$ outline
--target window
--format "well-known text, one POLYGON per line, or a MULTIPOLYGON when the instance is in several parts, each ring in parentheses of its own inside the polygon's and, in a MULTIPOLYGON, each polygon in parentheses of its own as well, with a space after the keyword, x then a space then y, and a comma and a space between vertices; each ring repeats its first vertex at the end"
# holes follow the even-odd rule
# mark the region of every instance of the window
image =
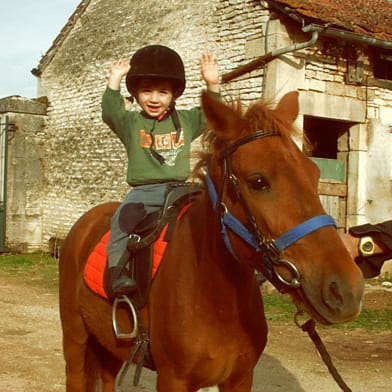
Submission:
POLYGON ((392 80, 392 56, 382 53, 376 58, 374 65, 374 77, 380 79, 388 80, 392 80))
POLYGON ((318 166, 320 170, 320 177, 321 179, 345 182, 346 178, 346 161, 348 150, 348 133, 352 123, 308 116, 304 116, 304 134, 310 145, 307 149, 311 158, 318 166))
POLYGON ((315 157, 331 159, 337 159, 338 152, 340 151, 338 145, 339 138, 348 133, 351 123, 334 120, 320 118, 308 116, 304 116, 304 132, 310 144, 310 156, 315 157))

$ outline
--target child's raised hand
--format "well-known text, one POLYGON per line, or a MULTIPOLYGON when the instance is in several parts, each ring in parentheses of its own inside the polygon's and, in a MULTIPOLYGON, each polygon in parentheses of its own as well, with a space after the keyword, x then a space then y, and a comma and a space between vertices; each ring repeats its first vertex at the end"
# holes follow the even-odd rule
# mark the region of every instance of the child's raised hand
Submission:
POLYGON ((115 74, 122 77, 126 75, 130 69, 130 61, 127 59, 121 59, 119 60, 113 61, 110 65, 110 70, 111 74, 115 74))
POLYGON ((127 74, 130 69, 130 61, 127 59, 122 59, 114 61, 110 64, 110 73, 108 81, 108 85, 111 89, 115 90, 119 90, 120 88, 120 84, 123 77, 127 74))
POLYGON ((203 53, 200 58, 201 70, 201 74, 207 85, 208 89, 215 92, 219 92, 219 67, 218 60, 212 55, 207 53, 203 53))

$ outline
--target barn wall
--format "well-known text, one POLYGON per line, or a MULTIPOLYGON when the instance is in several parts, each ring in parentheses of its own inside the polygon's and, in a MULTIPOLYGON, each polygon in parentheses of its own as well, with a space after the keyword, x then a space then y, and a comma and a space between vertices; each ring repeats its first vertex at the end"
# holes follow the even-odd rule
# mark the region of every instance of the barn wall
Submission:
MULTIPOLYGON (((265 91, 266 96, 274 94, 281 95, 293 89, 298 89, 300 93, 300 115, 297 121, 298 128, 303 128, 303 115, 345 122, 351 125, 348 134, 340 141, 338 159, 346 164, 348 174, 346 184, 321 182, 319 189, 322 202, 328 213, 333 215, 342 229, 367 222, 374 223, 392 218, 392 205, 390 197, 392 189, 392 159, 390 155, 392 139, 392 90, 375 81, 373 74, 372 54, 368 49, 363 52, 363 74, 361 83, 347 83, 348 71, 347 57, 342 47, 331 45, 331 41, 320 36, 316 44, 297 52, 287 53, 266 66, 265 91), (347 187, 344 192, 342 186, 347 187)), ((301 33, 298 28, 293 30, 292 25, 283 23, 277 19, 269 22, 268 46, 271 50, 309 41, 312 35, 301 33)), ((301 146, 302 140, 297 142, 301 146)))
MULTIPOLYGON (((252 46, 254 39, 261 37, 263 22, 267 13, 258 1, 229 0, 225 1, 193 1, 153 0, 119 2, 115 0, 93 0, 78 20, 62 45, 56 49, 55 57, 44 70, 40 79, 40 95, 46 95, 49 101, 44 160, 50 168, 45 186, 42 223, 42 243, 45 247, 50 238, 64 238, 70 227, 81 214, 93 206, 106 201, 122 199, 128 189, 125 179, 126 157, 123 147, 101 119, 100 102, 106 83, 110 61, 119 58, 128 58, 139 48, 148 44, 157 43, 173 47, 182 57, 186 66, 187 82, 186 93, 178 100, 178 108, 198 105, 202 86, 198 60, 202 52, 209 51, 219 58, 223 72, 235 67, 245 60, 254 58, 256 54, 252 46)), ((256 80, 247 76, 226 87, 224 94, 239 94, 247 101, 261 96, 260 78, 256 80)), ((128 95, 123 85, 123 94, 128 95)))
MULTIPOLYGON (((40 214, 35 232, 40 233, 42 250, 47 249, 50 238, 63 238, 79 216, 92 207, 103 202, 122 199, 128 189, 125 179, 126 155, 122 145, 101 120, 100 100, 106 85, 110 61, 119 58, 129 58, 139 47, 154 43, 170 46, 182 56, 186 67, 187 85, 185 93, 178 101, 178 107, 187 108, 198 104, 202 84, 200 78, 198 59, 202 52, 208 51, 219 57, 222 75, 270 51, 311 39, 309 34, 300 33, 297 25, 282 23, 265 8, 265 2, 253 0, 203 0, 199 1, 159 0, 129 1, 107 0, 84 0, 86 6, 63 41, 55 42, 39 80, 39 95, 47 96, 49 103, 45 128, 39 133, 41 160, 44 170, 44 178, 40 190, 40 214)), ((328 51, 325 40, 320 38, 316 45, 283 57, 223 85, 223 96, 239 97, 247 104, 263 95, 272 101, 292 89, 300 90, 301 111, 297 124, 301 129, 304 115, 336 119, 352 123, 342 158, 348 162, 349 179, 346 186, 347 202, 342 203, 342 184, 337 185, 335 198, 327 193, 322 199, 328 209, 347 212, 349 225, 386 218, 391 208, 389 200, 391 177, 391 164, 388 152, 391 142, 390 127, 392 123, 392 94, 390 89, 374 86, 345 84, 347 65, 344 54, 328 51)), ((365 77, 372 77, 372 68, 365 53, 365 77)), ((296 142, 301 146, 303 141, 300 137, 296 142)), ((123 85, 122 92, 128 94, 123 85)))

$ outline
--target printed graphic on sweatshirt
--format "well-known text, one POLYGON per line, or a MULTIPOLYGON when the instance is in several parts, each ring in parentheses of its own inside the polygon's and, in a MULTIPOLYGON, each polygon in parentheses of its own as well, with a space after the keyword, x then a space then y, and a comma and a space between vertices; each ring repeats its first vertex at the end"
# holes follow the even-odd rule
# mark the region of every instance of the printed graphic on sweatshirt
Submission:
MULTIPOLYGON (((165 160, 165 164, 169 166, 175 166, 175 161, 179 153, 181 152, 185 142, 183 131, 181 130, 180 136, 177 142, 177 135, 176 131, 167 133, 154 135, 154 148, 165 160)), ((152 139, 151 135, 144 130, 140 130, 139 133, 140 146, 143 148, 147 148, 149 149, 152 143, 152 139)))

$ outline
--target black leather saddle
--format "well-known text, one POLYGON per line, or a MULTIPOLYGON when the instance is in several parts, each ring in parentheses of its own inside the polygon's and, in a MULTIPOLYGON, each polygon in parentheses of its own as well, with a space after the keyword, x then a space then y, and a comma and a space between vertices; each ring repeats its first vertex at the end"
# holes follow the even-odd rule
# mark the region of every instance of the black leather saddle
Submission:
POLYGON ((131 271, 131 275, 137 282, 137 290, 130 298, 137 308, 142 308, 145 304, 147 300, 151 282, 154 249, 153 245, 160 235, 165 225, 168 225, 164 240, 170 242, 178 214, 185 206, 195 200, 202 190, 201 186, 197 184, 185 182, 186 183, 170 184, 163 207, 158 211, 146 215, 142 221, 134 228, 129 236, 127 248, 129 255, 127 268, 131 271))

